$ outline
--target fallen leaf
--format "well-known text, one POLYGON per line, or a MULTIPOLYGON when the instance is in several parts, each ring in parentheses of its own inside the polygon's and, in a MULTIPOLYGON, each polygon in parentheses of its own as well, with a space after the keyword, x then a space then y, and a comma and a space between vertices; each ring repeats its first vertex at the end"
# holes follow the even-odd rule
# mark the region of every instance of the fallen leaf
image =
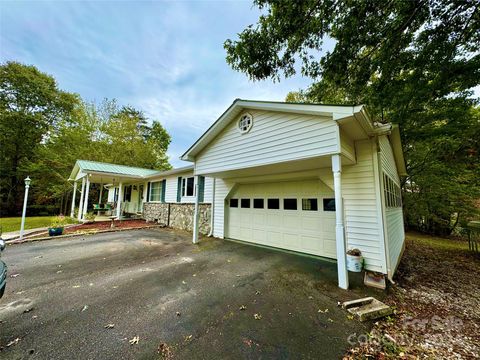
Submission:
POLYGON ((81 311, 82 312, 86 311, 89 307, 88 305, 84 305, 84 306, 81 311))
POLYGON ((17 273, 15 274, 11 274, 10 276, 11 278, 15 278, 19 276, 21 274, 17 273))
POLYGON ((171 359, 172 357, 172 352, 169 346, 165 343, 160 343, 157 349, 157 352, 161 355, 163 359, 171 359))
POLYGON ((239 308, 239 310, 246 310, 246 306, 245 305, 241 305, 239 308))
POLYGON ((9 347, 17 344, 21 339, 17 337, 18 338, 16 338, 8 343, 7 344, 6 346, 9 347))
POLYGON ((330 318, 328 318, 328 321, 332 323, 335 322, 330 318))
POLYGON ((80 288, 80 285, 75 285, 73 286, 71 287, 73 288, 80 288))
POLYGON ((58 270, 56 273, 58 274, 64 272, 62 270, 58 270))
POLYGON ((256 295, 260 295, 261 293, 261 292, 257 290, 255 293, 256 295))
POLYGON ((261 318, 263 317, 259 314, 255 313, 254 315, 254 319, 257 320, 263 319, 261 318))
POLYGON ((139 342, 139 336, 136 336, 134 337, 130 340, 129 341, 130 345, 138 344, 139 342))
POLYGON ((196 277, 196 274, 191 275, 194 277, 196 277))
POLYGON ((185 336, 184 341, 185 342, 187 342, 191 340, 193 336, 191 335, 187 335, 189 336, 185 336))
POLYGON ((324 310, 319 309, 318 312, 321 313, 328 313, 329 311, 329 309, 327 308, 324 310))
POLYGON ((109 329, 114 328, 115 325, 113 324, 108 324, 104 326, 104 328, 109 329))
POLYGON ((184 285, 188 283, 184 282, 186 281, 182 281, 182 285, 183 283, 184 285))
POLYGON ((177 317, 181 316, 181 313, 177 311, 176 314, 177 317))
POLYGON ((33 308, 28 308, 23 311, 23 313, 27 313, 33 310, 35 308, 31 307, 33 308))

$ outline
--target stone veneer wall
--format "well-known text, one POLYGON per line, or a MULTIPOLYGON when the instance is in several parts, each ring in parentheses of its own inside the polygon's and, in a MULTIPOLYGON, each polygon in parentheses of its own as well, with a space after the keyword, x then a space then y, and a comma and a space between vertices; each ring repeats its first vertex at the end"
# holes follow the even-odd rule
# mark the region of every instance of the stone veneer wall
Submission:
MULTIPOLYGON (((189 231, 193 231, 193 217, 195 204, 189 203, 144 203, 143 216, 147 222, 157 222, 166 225, 170 227, 189 231)), ((199 205, 199 232, 206 235, 210 232, 211 204, 203 203, 199 205)))

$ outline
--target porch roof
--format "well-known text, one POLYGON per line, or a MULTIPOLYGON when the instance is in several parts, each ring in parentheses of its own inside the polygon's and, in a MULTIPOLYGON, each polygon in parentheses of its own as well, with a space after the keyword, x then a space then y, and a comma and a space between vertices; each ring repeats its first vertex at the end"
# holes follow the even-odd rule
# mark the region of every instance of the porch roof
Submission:
POLYGON ((83 160, 77 160, 68 180, 77 180, 83 177, 88 173, 102 175, 123 177, 141 179, 154 175, 162 173, 162 171, 121 165, 99 162, 83 160))

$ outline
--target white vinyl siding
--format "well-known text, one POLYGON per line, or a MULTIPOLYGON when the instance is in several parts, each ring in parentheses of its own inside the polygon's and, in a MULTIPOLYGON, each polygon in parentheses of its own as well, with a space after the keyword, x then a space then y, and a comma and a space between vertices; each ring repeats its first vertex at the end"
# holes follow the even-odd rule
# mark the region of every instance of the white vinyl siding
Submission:
POLYGON ((170 176, 166 178, 166 184, 165 201, 168 203, 173 203, 177 202, 177 176, 170 176))
POLYGON ((221 171, 250 167, 318 156, 333 153, 339 151, 338 136, 338 126, 331 118, 308 115, 247 110, 253 115, 253 126, 247 134, 241 134, 237 127, 237 117, 196 157, 196 174, 206 174, 210 172, 221 171))
MULTIPOLYGON (((403 219, 403 212, 401 207, 393 208, 385 207, 385 216, 386 240, 388 243, 388 253, 392 275, 397 266, 403 249, 405 237, 403 219)), ((400 185, 400 181, 391 145, 387 136, 381 136, 379 140, 381 155, 381 170, 387 174, 397 185, 400 185)))
POLYGON ((341 129, 340 131, 341 152, 341 153, 348 158, 353 161, 355 161, 355 148, 354 141, 347 136, 341 129))
POLYGON ((220 238, 224 238, 224 234, 225 222, 224 224, 225 216, 225 200, 227 196, 232 189, 235 183, 228 182, 222 179, 216 179, 215 187, 215 191, 214 222, 214 227, 213 236, 220 238))
MULTIPOLYGON (((165 202, 168 203, 177 203, 177 195, 178 177, 192 177, 194 172, 189 172, 185 173, 176 174, 166 177, 165 202)), ((205 177, 204 199, 204 203, 211 203, 213 195, 212 194, 213 178, 205 177)), ((181 203, 195 203, 195 196, 181 196, 181 203)))
POLYGON ((380 210, 377 206, 377 194, 375 190, 375 185, 373 157, 377 155, 372 150, 372 142, 368 140, 355 142, 357 160, 357 164, 343 167, 342 172, 342 187, 344 203, 345 219, 345 230, 347 241, 347 249, 356 248, 360 249, 365 260, 367 269, 386 273, 386 266, 384 248, 382 244, 380 214, 380 210))

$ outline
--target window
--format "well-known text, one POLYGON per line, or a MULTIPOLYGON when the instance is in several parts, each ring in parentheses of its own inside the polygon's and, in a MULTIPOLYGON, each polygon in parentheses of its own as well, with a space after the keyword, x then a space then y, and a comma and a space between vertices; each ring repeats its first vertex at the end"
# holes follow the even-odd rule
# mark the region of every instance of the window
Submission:
POLYGON ((160 181, 156 182, 151 182, 150 185, 150 190, 149 201, 161 201, 162 186, 162 182, 160 181))
POLYGON ((131 200, 132 186, 130 185, 128 185, 124 187, 123 201, 128 202, 132 201, 131 200))
POLYGON ((279 199, 268 199, 267 202, 268 209, 278 209, 280 208, 279 203, 279 199))
POLYGON ((250 208, 250 199, 241 199, 241 208, 250 208))
POLYGON ((297 199, 284 199, 283 202, 284 206, 284 210, 297 210, 297 199))
POLYGON ((302 210, 309 211, 317 211, 318 209, 318 202, 316 198, 311 198, 313 199, 302 199, 302 210))
POLYGON ((186 178, 182 178, 182 196, 186 196, 184 197, 190 196, 194 196, 194 177, 190 177, 186 178))
POLYGON ((258 198, 257 198, 253 200, 253 207, 256 209, 263 209, 264 207, 264 199, 258 198))
POLYGON ((385 206, 388 208, 393 208, 402 207, 401 192, 400 186, 384 172, 383 177, 384 194, 385 200, 385 206))
POLYGON ((238 208, 238 199, 232 199, 234 198, 230 199, 230 207, 233 208, 238 208))
POLYGON ((238 128, 241 133, 248 133, 253 125, 253 116, 247 113, 243 115, 242 115, 238 121, 238 128))
POLYGON ((335 199, 333 198, 324 198, 323 201, 323 210, 326 211, 334 211, 336 210, 335 203, 335 199))

